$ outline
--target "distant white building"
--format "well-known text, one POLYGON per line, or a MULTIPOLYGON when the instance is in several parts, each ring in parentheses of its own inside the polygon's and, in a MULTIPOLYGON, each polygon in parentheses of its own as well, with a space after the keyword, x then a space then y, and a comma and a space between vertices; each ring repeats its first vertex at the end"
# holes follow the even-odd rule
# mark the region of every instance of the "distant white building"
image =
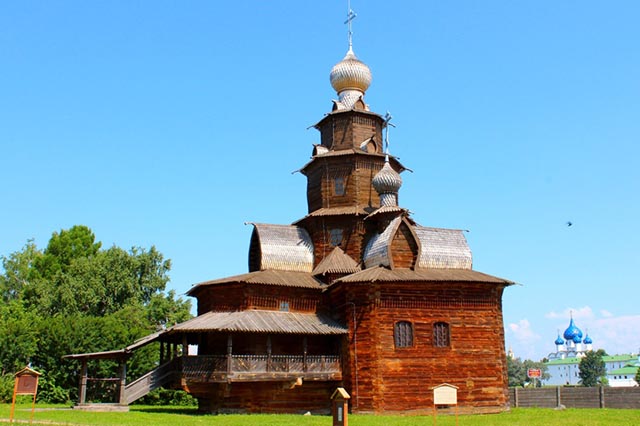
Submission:
MULTIPOLYGON (((593 341, 587 334, 583 340, 583 332, 575 324, 572 317, 569 325, 561 337, 559 333, 555 342, 556 352, 550 353, 547 357, 549 361, 545 363, 550 378, 543 381, 543 385, 559 386, 580 384, 579 369, 579 363, 588 351, 593 350, 593 341)), ((640 366, 640 359, 638 355, 630 354, 623 355, 604 356, 605 367, 607 374, 607 378, 611 387, 633 386, 637 385, 634 379, 637 371, 640 366)))

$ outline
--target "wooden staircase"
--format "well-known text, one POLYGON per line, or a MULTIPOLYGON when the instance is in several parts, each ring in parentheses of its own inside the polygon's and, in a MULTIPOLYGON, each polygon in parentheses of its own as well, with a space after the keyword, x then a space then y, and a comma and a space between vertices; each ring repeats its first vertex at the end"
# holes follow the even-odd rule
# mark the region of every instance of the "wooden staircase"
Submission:
POLYGON ((125 404, 128 405, 158 388, 172 383, 176 378, 175 370, 176 364, 174 359, 160 366, 134 381, 125 386, 125 404))

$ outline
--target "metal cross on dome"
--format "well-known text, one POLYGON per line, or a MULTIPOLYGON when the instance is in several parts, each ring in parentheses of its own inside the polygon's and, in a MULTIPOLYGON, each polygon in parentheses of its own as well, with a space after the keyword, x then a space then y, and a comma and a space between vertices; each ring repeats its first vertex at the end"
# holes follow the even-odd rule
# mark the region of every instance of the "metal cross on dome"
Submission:
POLYGON ((385 154, 389 155, 389 126, 394 127, 396 126, 394 124, 390 122, 393 118, 389 111, 387 111, 384 117, 384 127, 386 128, 385 139, 385 154))
POLYGON ((348 34, 349 50, 352 50, 352 38, 353 34, 352 29, 352 21, 356 18, 357 14, 351 9, 350 4, 350 0, 348 2, 348 11, 347 18, 344 23, 348 25, 348 34))

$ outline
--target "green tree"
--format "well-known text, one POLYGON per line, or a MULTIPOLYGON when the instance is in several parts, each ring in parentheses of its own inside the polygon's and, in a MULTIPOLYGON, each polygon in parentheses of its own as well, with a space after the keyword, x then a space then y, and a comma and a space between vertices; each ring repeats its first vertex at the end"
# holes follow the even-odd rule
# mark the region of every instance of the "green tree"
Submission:
POLYGON ((636 386, 640 386, 640 368, 638 368, 635 376, 636 386))
MULTIPOLYGON (((29 362, 43 374, 39 401, 64 402, 77 397, 78 367, 75 362, 60 360, 65 354, 96 352, 123 348, 167 323, 182 322, 190 317, 191 303, 175 296, 175 291, 165 291, 171 265, 154 246, 148 249, 137 247, 127 250, 114 246, 105 250, 87 226, 75 226, 70 229, 54 232, 44 252, 29 240, 22 250, 3 257, 0 275, 0 400, 8 388, 13 374, 29 362)), ((156 344, 151 344, 137 351, 127 364, 129 378, 134 379, 157 366, 159 352, 156 344)), ((90 365, 97 377, 116 377, 118 367, 115 362, 100 362, 90 365)))
POLYGON ((25 245, 21 251, 12 253, 8 256, 1 256, 4 273, 0 275, 0 299, 4 302, 8 302, 19 298, 23 298, 34 292, 40 275, 34 265, 40 262, 43 254, 36 246, 33 240, 29 240, 25 245))
POLYGON ((591 351, 587 352, 584 358, 582 358, 579 364, 579 376, 581 379, 581 385, 587 387, 591 387, 606 383, 606 367, 603 358, 606 354, 605 350, 600 349, 597 351, 591 351))

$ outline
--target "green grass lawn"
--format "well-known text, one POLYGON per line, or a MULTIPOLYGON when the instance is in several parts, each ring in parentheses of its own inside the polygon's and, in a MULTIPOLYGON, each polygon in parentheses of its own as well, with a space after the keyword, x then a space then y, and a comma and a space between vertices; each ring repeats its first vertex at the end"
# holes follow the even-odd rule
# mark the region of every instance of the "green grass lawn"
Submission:
MULTIPOLYGON (((205 425, 230 426, 331 426, 333 420, 328 416, 272 415, 198 415, 195 410, 190 408, 133 406, 129 413, 102 413, 75 411, 63 406, 37 405, 33 423, 37 425, 51 424, 74 425, 107 425, 127 426, 131 425, 174 426, 205 425)), ((562 411, 556 411, 552 409, 525 409, 519 408, 500 414, 468 416, 459 416, 458 421, 459 426, 622 426, 640 426, 640 410, 588 409, 569 409, 562 411)), ((434 419, 430 416, 399 416, 349 415, 349 426, 431 426, 434 419)), ((31 405, 18 405, 16 409, 15 419, 21 423, 29 421, 31 405)), ((456 424, 455 416, 437 416, 437 426, 447 426, 456 424)), ((0 423, 9 421, 10 405, 3 403, 0 407, 0 423)))

